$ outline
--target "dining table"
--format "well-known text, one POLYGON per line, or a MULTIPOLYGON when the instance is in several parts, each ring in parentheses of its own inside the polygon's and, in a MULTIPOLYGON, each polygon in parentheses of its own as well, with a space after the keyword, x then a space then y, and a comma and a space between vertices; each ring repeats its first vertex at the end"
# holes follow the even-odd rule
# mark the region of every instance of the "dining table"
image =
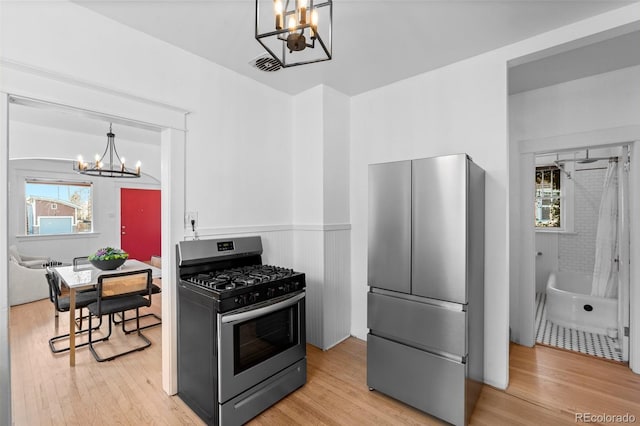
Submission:
POLYGON ((74 266, 60 266, 51 268, 69 289, 69 361, 71 367, 75 366, 75 311, 76 291, 95 287, 98 283, 98 277, 102 275, 124 272, 131 272, 151 269, 153 278, 161 278, 161 269, 144 262, 133 259, 127 259, 123 265, 114 270, 101 270, 97 268, 90 263, 81 264, 74 266))

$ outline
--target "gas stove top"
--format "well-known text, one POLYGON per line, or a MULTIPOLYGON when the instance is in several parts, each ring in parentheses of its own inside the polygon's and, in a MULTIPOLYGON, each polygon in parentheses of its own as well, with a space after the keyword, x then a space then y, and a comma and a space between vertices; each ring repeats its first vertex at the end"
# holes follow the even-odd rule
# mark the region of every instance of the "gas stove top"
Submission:
POLYGON ((291 269, 269 265, 252 265, 241 267, 228 269, 197 274, 193 276, 186 278, 186 281, 208 289, 220 294, 237 290, 242 288, 275 281, 298 274, 291 269))
POLYGON ((234 309, 251 305, 305 290, 305 274, 286 268, 262 264, 262 247, 260 237, 244 237, 243 238, 185 241, 179 243, 177 257, 179 278, 179 286, 213 299, 216 310, 221 313, 234 309))
POLYGON ((230 310, 255 304, 282 296, 305 290, 305 274, 297 272, 291 269, 269 265, 246 265, 227 269, 200 271, 196 273, 183 276, 181 280, 181 286, 189 286, 199 293, 209 297, 215 301, 215 305, 218 312, 226 312, 230 310))

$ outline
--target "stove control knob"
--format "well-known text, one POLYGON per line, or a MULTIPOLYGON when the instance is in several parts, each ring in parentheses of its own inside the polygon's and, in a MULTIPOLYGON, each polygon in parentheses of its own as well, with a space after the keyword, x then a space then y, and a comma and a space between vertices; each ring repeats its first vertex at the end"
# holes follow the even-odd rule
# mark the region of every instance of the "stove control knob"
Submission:
POLYGON ((260 293, 256 292, 254 293, 250 293, 248 299, 250 303, 254 303, 258 300, 259 294, 260 293))
POLYGON ((248 302, 247 301, 246 295, 240 295, 236 297, 234 301, 239 305, 244 305, 248 302))
POLYGON ((285 292, 289 292, 291 289, 291 287, 289 283, 285 283, 284 286, 284 288, 285 292))
POLYGON ((269 288, 267 291, 267 297, 270 298, 274 297, 274 296, 276 292, 275 288, 269 288))

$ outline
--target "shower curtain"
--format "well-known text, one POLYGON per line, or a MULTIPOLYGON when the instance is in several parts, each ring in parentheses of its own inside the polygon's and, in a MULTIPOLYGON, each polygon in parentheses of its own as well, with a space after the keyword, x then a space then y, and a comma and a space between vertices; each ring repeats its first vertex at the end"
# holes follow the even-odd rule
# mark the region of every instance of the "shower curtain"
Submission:
POLYGON ((616 299, 618 291, 618 270, 616 261, 618 253, 618 162, 610 160, 606 173, 597 226, 595 260, 591 295, 616 299))

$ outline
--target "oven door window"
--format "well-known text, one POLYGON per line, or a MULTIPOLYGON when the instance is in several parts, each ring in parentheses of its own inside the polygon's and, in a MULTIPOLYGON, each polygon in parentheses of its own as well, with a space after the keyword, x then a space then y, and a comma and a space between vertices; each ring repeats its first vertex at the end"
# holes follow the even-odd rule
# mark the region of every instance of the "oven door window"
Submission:
POLYGON ((298 344, 298 306, 289 307, 239 324, 234 326, 234 373, 238 374, 268 359, 277 355, 298 344))

